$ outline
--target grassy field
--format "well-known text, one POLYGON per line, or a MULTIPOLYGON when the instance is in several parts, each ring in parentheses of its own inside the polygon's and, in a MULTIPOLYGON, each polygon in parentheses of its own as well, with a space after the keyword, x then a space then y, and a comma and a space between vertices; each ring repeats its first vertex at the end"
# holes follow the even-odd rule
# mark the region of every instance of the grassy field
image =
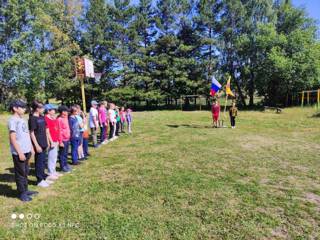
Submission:
MULTIPOLYGON (((90 160, 76 168, 74 172, 64 176, 47 190, 39 189, 40 193, 32 202, 24 204, 16 199, 14 178, 11 172, 12 163, 8 150, 6 123, 7 116, 0 116, 1 153, 0 172, 0 239, 184 239, 320 239, 320 135, 319 118, 313 117, 314 109, 284 109, 282 114, 255 112, 240 112, 237 129, 212 129, 210 112, 194 112, 164 111, 135 113, 134 131, 133 135, 124 135, 119 139, 94 151, 90 160), (26 215, 23 220, 10 218, 13 213, 26 215)), ((32 171, 30 178, 31 189, 37 189, 32 171)))

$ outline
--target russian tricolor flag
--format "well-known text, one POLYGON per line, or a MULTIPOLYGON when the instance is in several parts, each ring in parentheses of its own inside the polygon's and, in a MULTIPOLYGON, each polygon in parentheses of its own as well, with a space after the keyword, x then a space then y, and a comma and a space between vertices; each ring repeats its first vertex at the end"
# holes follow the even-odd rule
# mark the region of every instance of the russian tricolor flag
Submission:
POLYGON ((210 94, 212 97, 221 89, 221 84, 216 80, 214 76, 213 75, 212 80, 210 94))

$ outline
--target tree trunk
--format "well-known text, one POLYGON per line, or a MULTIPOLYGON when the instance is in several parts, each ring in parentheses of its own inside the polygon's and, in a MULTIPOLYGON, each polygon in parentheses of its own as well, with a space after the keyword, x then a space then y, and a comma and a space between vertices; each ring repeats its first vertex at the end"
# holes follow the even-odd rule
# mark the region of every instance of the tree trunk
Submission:
POLYGON ((250 72, 250 76, 249 91, 249 95, 250 99, 249 101, 249 105, 251 108, 254 104, 254 74, 252 70, 250 72))
MULTIPOLYGON (((244 96, 242 92, 240 84, 237 78, 235 78, 236 85, 238 90, 241 103, 243 106, 246 106, 246 104, 244 96)), ((234 76, 234 72, 233 65, 231 68, 232 70, 230 74, 232 75, 230 76, 234 76)))

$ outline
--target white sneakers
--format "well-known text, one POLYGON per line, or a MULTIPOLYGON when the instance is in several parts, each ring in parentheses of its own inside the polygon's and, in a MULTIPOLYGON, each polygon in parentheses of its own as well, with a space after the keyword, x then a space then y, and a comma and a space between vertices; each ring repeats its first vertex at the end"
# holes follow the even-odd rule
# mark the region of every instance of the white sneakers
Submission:
POLYGON ((54 183, 54 181, 58 179, 59 177, 63 176, 63 174, 56 172, 54 173, 49 175, 46 179, 47 180, 43 180, 37 184, 37 186, 45 188, 49 187, 50 185, 54 183))
POLYGON ((53 181, 58 179, 58 176, 54 174, 50 175, 46 178, 46 179, 50 181, 53 181))
POLYGON ((50 186, 50 184, 47 180, 43 180, 36 185, 40 187, 46 188, 50 186))
POLYGON ((57 172, 53 174, 58 177, 58 178, 64 175, 62 174, 57 172))

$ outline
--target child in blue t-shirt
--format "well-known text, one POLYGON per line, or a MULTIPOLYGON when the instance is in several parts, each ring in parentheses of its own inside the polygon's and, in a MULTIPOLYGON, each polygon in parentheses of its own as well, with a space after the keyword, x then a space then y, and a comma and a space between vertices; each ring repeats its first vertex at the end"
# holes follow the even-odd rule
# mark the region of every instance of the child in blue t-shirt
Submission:
POLYGON ((81 127, 79 122, 77 118, 78 113, 78 109, 77 106, 72 106, 70 110, 69 124, 70 128, 70 135, 71 149, 72 161, 72 165, 79 165, 78 149, 80 145, 81 137, 81 127))

